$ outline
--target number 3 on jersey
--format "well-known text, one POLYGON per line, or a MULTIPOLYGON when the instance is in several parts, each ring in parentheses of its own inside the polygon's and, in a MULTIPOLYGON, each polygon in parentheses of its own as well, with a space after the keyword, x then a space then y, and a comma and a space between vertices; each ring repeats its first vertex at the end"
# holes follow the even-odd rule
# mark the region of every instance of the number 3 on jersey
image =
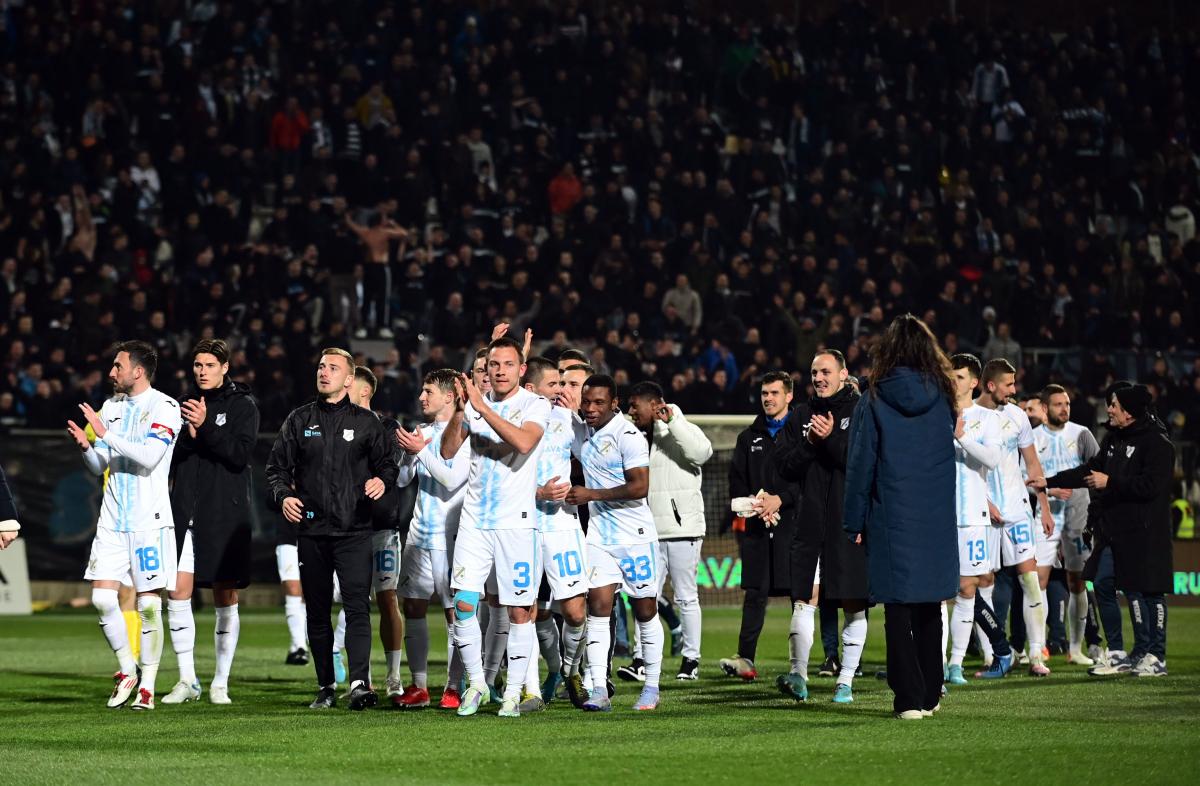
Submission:
POLYGON ((531 570, 529 562, 518 562, 513 565, 513 569, 515 574, 513 582, 513 586, 517 588, 529 588, 531 581, 531 570))

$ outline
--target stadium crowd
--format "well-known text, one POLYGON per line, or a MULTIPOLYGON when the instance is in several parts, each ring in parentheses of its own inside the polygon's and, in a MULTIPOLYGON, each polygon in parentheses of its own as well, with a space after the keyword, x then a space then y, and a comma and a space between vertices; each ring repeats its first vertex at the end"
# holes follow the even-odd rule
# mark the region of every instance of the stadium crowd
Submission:
POLYGON ((111 346, 120 338, 147 337, 160 352, 159 388, 176 396, 188 386, 187 348, 203 337, 231 338, 233 378, 257 391, 265 430, 274 430, 307 389, 319 347, 353 345, 380 378, 376 410, 413 413, 423 372, 448 365, 462 367, 496 321, 533 330, 541 354, 595 341, 590 362, 622 384, 652 378, 687 412, 755 412, 760 377, 772 368, 805 369, 818 346, 840 349, 854 374, 864 371, 869 347, 896 315, 912 311, 929 324, 947 349, 1012 360, 1029 391, 1055 381, 1096 399, 1118 373, 1113 353, 1136 352, 1140 372, 1185 438, 1200 438, 1200 361, 1193 366, 1200 286, 1196 145, 1200 44, 1195 31, 1130 31, 1112 10, 1067 36, 941 17, 910 30, 854 1, 826 19, 735 21, 727 10, 701 18, 678 2, 662 13, 631 3, 610 3, 597 15, 575 1, 535 4, 430 2, 67 2, 6 3, 0 63, 0 424, 58 428, 79 400, 103 401, 111 346), (1088 348, 1078 365, 1040 363, 1031 348, 1088 348))

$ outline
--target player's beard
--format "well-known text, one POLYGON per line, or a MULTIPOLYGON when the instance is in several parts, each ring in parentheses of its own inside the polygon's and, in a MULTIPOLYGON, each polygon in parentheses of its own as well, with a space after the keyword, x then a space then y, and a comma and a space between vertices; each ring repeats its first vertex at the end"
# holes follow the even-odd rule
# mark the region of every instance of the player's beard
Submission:
POLYGON ((110 379, 114 395, 128 395, 131 389, 129 386, 124 386, 114 379, 110 379))

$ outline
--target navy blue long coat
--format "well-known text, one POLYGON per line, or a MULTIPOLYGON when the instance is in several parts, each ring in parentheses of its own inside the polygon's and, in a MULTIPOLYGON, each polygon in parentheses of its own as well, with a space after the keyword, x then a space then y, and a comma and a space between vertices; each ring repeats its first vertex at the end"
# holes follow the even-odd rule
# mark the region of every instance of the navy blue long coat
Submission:
POLYGON ((955 507, 954 436, 955 419, 951 408, 940 388, 925 375, 908 368, 896 368, 859 401, 851 421, 844 504, 844 529, 852 535, 862 533, 867 553, 870 599, 877 603, 914 603, 939 602, 955 596, 959 586, 955 507))

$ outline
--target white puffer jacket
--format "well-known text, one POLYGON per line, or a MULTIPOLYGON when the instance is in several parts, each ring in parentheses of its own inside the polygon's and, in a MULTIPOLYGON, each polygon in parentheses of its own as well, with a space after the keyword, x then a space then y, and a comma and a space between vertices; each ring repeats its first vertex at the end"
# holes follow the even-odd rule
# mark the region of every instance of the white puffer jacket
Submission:
POLYGON ((703 498, 701 490, 702 466, 713 454, 711 443, 702 430, 685 418, 678 406, 671 404, 672 415, 669 424, 655 419, 649 466, 650 474, 648 500, 660 539, 702 538, 706 531, 703 498))

